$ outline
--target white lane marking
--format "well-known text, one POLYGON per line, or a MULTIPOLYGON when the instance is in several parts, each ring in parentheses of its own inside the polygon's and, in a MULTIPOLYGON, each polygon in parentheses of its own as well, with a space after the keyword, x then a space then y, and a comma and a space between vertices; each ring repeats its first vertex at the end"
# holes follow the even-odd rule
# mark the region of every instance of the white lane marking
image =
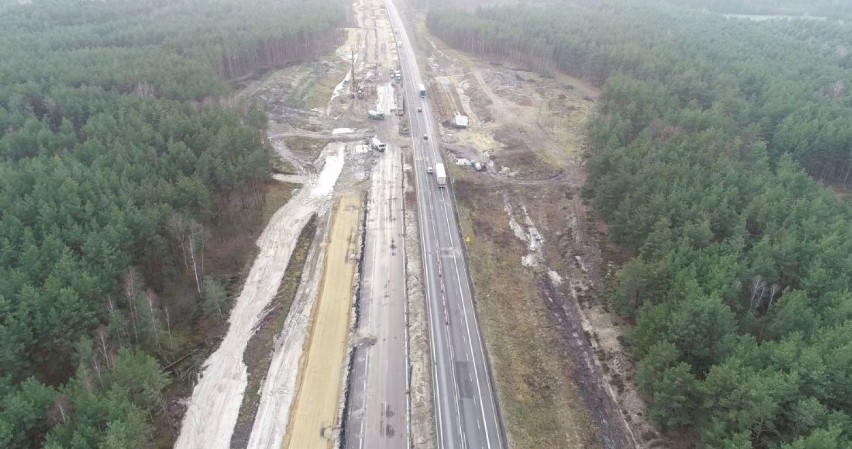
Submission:
MULTIPOLYGON (((426 244, 427 241, 424 234, 424 226, 422 226, 422 222, 425 217, 425 211, 422 202, 418 200, 418 209, 420 221, 418 227, 421 239, 421 257, 423 261, 424 276, 427 298, 426 302, 429 314, 431 324, 429 333, 430 337, 433 373, 433 390, 436 402, 440 401, 441 395, 437 360, 436 359, 437 346, 435 340, 434 324, 436 319, 434 315, 435 311, 431 301, 428 300, 432 287, 430 282, 429 270, 428 258, 426 244)), ((443 415, 440 406, 436 406, 436 428, 439 447, 444 447, 442 436, 443 436, 443 415)), ((421 180, 417 173, 415 173, 415 181, 418 191, 423 188, 421 180)))
MULTIPOLYGON (((497 409, 495 404, 491 377, 487 371, 484 373, 489 393, 488 395, 495 427, 496 427, 496 432, 498 447, 503 447, 502 435, 500 429, 500 425, 497 413, 497 409)), ((487 367, 480 329, 477 324, 473 327, 477 337, 478 348, 487 367)), ((470 290, 470 286, 466 281, 462 286, 463 292, 467 291, 467 298, 470 298, 472 305, 472 293, 470 290)), ((487 421, 484 420, 485 421, 487 430, 487 421)), ((477 318, 474 314, 474 320, 477 318)))
MULTIPOLYGON (((466 310, 466 306, 464 300, 465 297, 464 292, 464 288, 461 284, 460 280, 460 276, 458 272, 458 267, 456 264, 456 275, 460 285, 461 290, 463 307, 465 308, 465 315, 467 314, 466 310)), ((401 34, 401 38, 406 42, 406 49, 404 58, 409 60, 410 52, 410 45, 408 42, 407 34, 401 34)), ((392 2, 388 0, 387 2, 389 10, 393 10, 395 17, 394 17, 398 23, 399 18, 395 7, 392 2)), ((424 183, 420 181, 421 177, 415 172, 415 178, 418 188, 418 192, 422 192, 419 189, 424 183)), ((477 389, 481 398, 481 389, 479 384, 479 380, 478 371, 476 368, 476 364, 474 362, 474 370, 477 371, 477 389)), ((414 81, 414 76, 410 74, 406 77, 409 81, 409 89, 411 89, 412 81, 414 81)), ((409 114, 409 122, 413 131, 416 121, 412 120, 409 114)), ((468 334, 470 334, 469 324, 467 320, 467 316, 465 316, 465 322, 468 334)), ((487 425, 486 428, 486 440, 490 448, 490 441, 487 434, 487 425)), ((436 422, 436 427, 441 427, 440 423, 441 419, 439 418, 436 422)), ((474 354, 472 348, 469 341, 468 342, 472 357, 474 354)), ((430 304, 430 318, 434 313, 432 310, 430 304)), ((443 193, 442 195, 442 202, 444 205, 445 210, 446 208, 446 204, 443 200, 443 193)), ((403 58, 402 52, 399 51, 400 59, 404 59, 403 58)), ((451 342, 448 346, 452 352, 452 345, 451 342)), ((439 438, 439 444, 443 445, 443 441, 439 438)), ((417 208, 422 210, 422 207, 419 203, 417 208)), ((421 239, 422 239, 423 235, 423 231, 421 226, 421 239)), ((485 409, 481 408, 482 413, 484 419, 484 410, 485 409)), ((411 90, 408 90, 409 97, 413 96, 410 94, 411 90)), ((422 159, 416 158, 415 157, 415 162, 416 162, 422 159)), ((450 238, 452 242, 452 232, 450 232, 450 238)), ((429 148, 428 150, 432 150, 430 141, 429 148)), ((430 338, 431 336, 434 343, 434 337, 430 333, 430 338)), ((452 371, 453 377, 455 377, 454 369, 452 371)), ((440 416, 440 407, 438 407, 438 413, 440 416)), ((463 438, 462 442, 464 443, 467 441, 463 438)), ((425 240, 424 240, 420 240, 423 242, 425 247, 425 240)), ((462 436, 464 436, 464 432, 462 428, 462 436)), ((404 27, 398 27, 400 28, 404 31, 404 27)), ((481 351, 481 340, 479 344, 481 351)), ((413 135, 411 140, 414 140, 414 135, 413 135)), ((423 256, 425 259, 425 250, 423 256)), ((414 134, 418 136, 419 136, 419 133, 414 134)), ((446 209, 445 211, 445 218, 446 216, 446 209)), ((432 221, 433 225, 434 227, 434 221, 432 221)), ((493 403, 493 396, 492 398, 492 405, 493 403)), ((429 152, 433 154, 433 151, 429 152)), ((419 73, 416 74, 419 76, 419 73)), ((437 375, 437 372, 434 373, 437 375)), ((448 221, 448 217, 446 220, 448 221)), ((437 371, 436 369, 433 371, 437 371)), ((434 360, 434 353, 433 358, 434 360)), ((458 402, 457 407, 458 409, 458 402)), ((416 163, 415 166, 416 169, 416 163)), ((448 227, 449 230, 449 224, 448 227)))
MULTIPOLYGON (((466 300, 465 289, 462 283, 458 267, 458 263, 454 260, 455 273, 460 290, 465 326, 469 338, 467 342, 470 352, 476 377, 476 382, 478 396, 482 399, 482 394, 475 354, 470 339, 470 327, 468 319, 468 312, 466 306, 466 300)), ((449 214, 446 209, 446 201, 443 202, 445 216, 445 220, 450 237, 451 247, 457 247, 453 241, 454 233, 449 221, 449 214)), ((486 424, 485 429, 485 437, 488 449, 491 445, 488 428, 486 424)), ((483 405, 480 401, 480 410, 483 421, 487 422, 483 405)), ((484 353, 481 353, 480 360, 484 361, 484 353)), ((440 193, 443 199, 446 192, 441 191, 440 193)), ((499 439, 499 430, 498 432, 498 441, 499 439)))
MULTIPOLYGON (((450 372, 453 383, 453 389, 455 393, 455 404, 457 420, 456 421, 459 433, 462 437, 461 441, 463 449, 467 447, 467 443, 462 422, 463 416, 461 412, 461 394, 454 364, 456 359, 452 337, 452 330, 451 326, 442 326, 445 330, 447 338, 447 345, 450 355, 450 359, 448 363, 448 369, 450 372)), ((429 201, 428 207, 431 213, 431 226, 436 236, 435 241, 439 243, 439 236, 437 230, 438 225, 435 219, 435 212, 434 201, 429 201)), ((439 283, 442 283, 443 271, 442 267, 443 265, 440 259, 440 251, 436 249, 435 256, 438 268, 439 283)), ((426 190, 429 196, 433 195, 433 190, 426 190)), ((441 246, 437 244, 437 249, 441 246)))
MULTIPOLYGON (((436 358, 437 347, 435 341, 434 325, 431 324, 429 334, 430 338, 433 374, 433 389, 434 399, 437 404, 443 398, 440 389, 438 366, 436 358)), ((424 276, 424 280, 429 280, 429 267, 426 240, 422 223, 425 217, 425 213, 423 203, 418 199, 417 204, 419 221, 418 228, 420 234, 421 248, 421 256, 423 264, 424 276)), ((436 428, 436 438, 439 449, 444 447, 443 419, 442 407, 436 404, 435 410, 436 414, 435 426, 436 428)), ((415 166, 415 183, 419 197, 426 193, 422 176, 418 172, 417 167, 420 157, 415 152, 414 156, 415 166)), ((431 323, 435 323, 434 309, 432 303, 428 299, 432 290, 430 282, 425 282, 427 298, 426 302, 428 311, 428 315, 431 323)), ((416 123, 409 114, 409 124, 413 132, 416 123)), ((393 9, 394 13, 397 14, 392 1, 387 0, 388 10, 393 9)), ((412 135, 412 148, 416 148, 415 132, 412 135)), ((408 78, 409 74, 405 77, 408 78)))
MULTIPOLYGON (((367 385, 367 382, 369 370, 369 352, 365 352, 365 372, 363 384, 364 404, 364 408, 366 412, 367 385)), ((360 424, 360 428, 359 449, 363 449, 364 437, 365 437, 364 430, 364 422, 366 419, 366 414, 362 414, 360 424)))

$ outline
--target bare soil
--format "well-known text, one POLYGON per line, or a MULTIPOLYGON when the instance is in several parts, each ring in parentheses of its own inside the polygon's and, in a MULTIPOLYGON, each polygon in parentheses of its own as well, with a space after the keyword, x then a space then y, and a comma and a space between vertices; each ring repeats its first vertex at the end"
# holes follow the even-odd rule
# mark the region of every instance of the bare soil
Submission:
POLYGON ((248 344, 243 355, 243 360, 247 367, 248 375, 248 382, 236 425, 231 440, 231 449, 243 449, 247 446, 260 398, 260 387, 270 365, 276 338, 283 326, 298 289, 309 250, 317 230, 315 216, 303 227, 276 295, 264 311, 258 327, 248 344))
POLYGON ((477 302, 490 355, 504 421, 511 448, 565 447, 602 447, 595 427, 579 397, 578 386, 566 375, 572 371, 572 359, 551 319, 551 315, 539 294, 539 280, 523 269, 520 257, 527 247, 514 237, 501 205, 503 200, 501 192, 457 177, 454 187, 459 207, 460 221, 465 238, 470 237, 468 251, 477 302))

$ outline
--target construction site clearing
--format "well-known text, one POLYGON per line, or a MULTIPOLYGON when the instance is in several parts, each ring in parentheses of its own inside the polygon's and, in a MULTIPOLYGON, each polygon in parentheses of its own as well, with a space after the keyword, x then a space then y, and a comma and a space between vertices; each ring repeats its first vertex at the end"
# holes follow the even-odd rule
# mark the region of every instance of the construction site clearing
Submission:
MULTIPOLYGON (((660 441, 645 420, 645 407, 631 387, 632 368, 620 344, 618 323, 609 322, 597 296, 601 278, 607 270, 594 229, 578 196, 583 180, 584 123, 592 109, 597 91, 559 73, 546 77, 524 70, 466 57, 429 36, 421 17, 413 16, 420 54, 428 57, 425 86, 432 109, 439 114, 441 143, 448 160, 470 259, 472 275, 510 447, 601 447, 608 431, 618 435, 627 426, 638 437, 637 446, 644 449, 660 441), (590 401, 608 397, 605 416, 590 411, 590 401), (526 287, 515 298, 505 298, 507 281, 526 287), (530 328, 528 333, 508 332, 518 325, 530 328), (600 426, 605 420, 615 427, 608 430, 600 426), (569 329, 578 339, 565 338, 569 329)), ((376 158, 388 155, 371 145, 373 135, 382 137, 377 143, 402 148, 406 182, 410 190, 412 153, 405 114, 409 111, 402 100, 394 33, 386 22, 381 0, 358 0, 354 8, 359 27, 347 29, 348 38, 328 60, 302 64, 278 71, 245 88, 246 95, 265 104, 270 118, 267 134, 274 150, 305 186, 288 208, 318 214, 320 227, 312 252, 320 261, 314 270, 308 267, 277 343, 260 392, 260 402, 247 447, 330 448, 339 444, 352 316, 353 287, 363 200, 376 158)), ((411 337, 411 440, 418 448, 434 444, 428 349, 421 287, 417 281, 417 222, 411 214, 413 193, 406 190, 405 229, 413 254, 406 253, 411 337)), ((227 412, 221 426, 199 425, 186 447, 225 447, 236 417, 227 400, 210 400, 189 408, 206 416, 227 412)), ((241 367, 216 368, 208 365, 209 395, 225 385, 238 403, 246 383, 228 381, 241 367)), ((263 306, 253 306, 243 334, 262 317, 263 306)), ((295 241, 300 229, 287 231, 287 241, 295 241)), ((228 357, 242 351, 235 345, 228 357)))

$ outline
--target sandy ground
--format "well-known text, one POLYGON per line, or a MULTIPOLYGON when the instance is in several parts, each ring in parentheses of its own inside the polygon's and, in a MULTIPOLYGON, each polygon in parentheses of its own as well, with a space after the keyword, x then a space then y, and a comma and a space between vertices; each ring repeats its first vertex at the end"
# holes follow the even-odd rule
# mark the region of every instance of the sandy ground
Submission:
POLYGON ((389 83, 383 83, 377 86, 377 95, 378 97, 376 105, 376 110, 389 114, 396 109, 394 89, 392 87, 389 83))
POLYGON ((260 251, 252 266, 243 288, 233 307, 229 321, 229 329, 219 348, 206 361, 199 381, 193 391, 175 448, 228 448, 247 383, 247 369, 243 361, 243 352, 261 317, 263 311, 277 292, 281 280, 300 232, 312 214, 316 213, 321 203, 328 199, 344 163, 344 145, 340 143, 332 150, 320 175, 307 181, 306 185, 283 207, 272 218, 257 243, 260 251))
POLYGON ((321 290, 312 318, 311 332, 303 362, 297 396, 285 441, 284 447, 296 449, 331 448, 334 442, 333 435, 338 423, 339 400, 344 367, 349 320, 353 296, 353 283, 360 241, 360 226, 362 199, 359 195, 347 195, 342 197, 337 205, 331 229, 321 290))
MULTIPOLYGON (((299 289, 281 332, 276 340, 275 350, 261 389, 260 401, 248 445, 250 449, 281 447, 292 412, 291 407, 297 393, 298 368, 305 344, 311 312, 317 297, 326 251, 325 245, 315 241, 308 259, 299 289)), ((367 166, 372 163, 372 152, 359 153, 356 146, 349 144, 347 148, 346 163, 334 189, 336 191, 357 191, 358 184, 365 179, 364 173, 367 166)), ((326 217, 320 220, 321 224, 328 221, 326 211, 329 206, 328 196, 323 196, 324 200, 317 205, 319 215, 326 217)), ((321 228, 317 234, 317 239, 322 239, 325 233, 321 228)), ((343 144, 333 144, 329 147, 336 149, 343 144)), ((331 192, 330 188, 326 186, 321 192, 331 192)))

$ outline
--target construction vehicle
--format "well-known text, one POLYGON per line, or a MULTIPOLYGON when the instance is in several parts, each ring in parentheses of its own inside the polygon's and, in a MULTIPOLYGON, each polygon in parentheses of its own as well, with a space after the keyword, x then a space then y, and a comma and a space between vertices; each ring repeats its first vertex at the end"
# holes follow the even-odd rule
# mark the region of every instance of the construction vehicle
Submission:
MULTIPOLYGON (((357 94, 361 99, 361 93, 356 76, 355 66, 356 56, 355 47, 351 47, 351 57, 350 80, 350 97, 355 99, 357 94)), ((359 39, 360 42, 360 36, 359 39)))
POLYGON ((443 163, 436 163, 434 169, 436 179, 438 186, 442 188, 446 186, 447 182, 447 177, 445 169, 443 163))

